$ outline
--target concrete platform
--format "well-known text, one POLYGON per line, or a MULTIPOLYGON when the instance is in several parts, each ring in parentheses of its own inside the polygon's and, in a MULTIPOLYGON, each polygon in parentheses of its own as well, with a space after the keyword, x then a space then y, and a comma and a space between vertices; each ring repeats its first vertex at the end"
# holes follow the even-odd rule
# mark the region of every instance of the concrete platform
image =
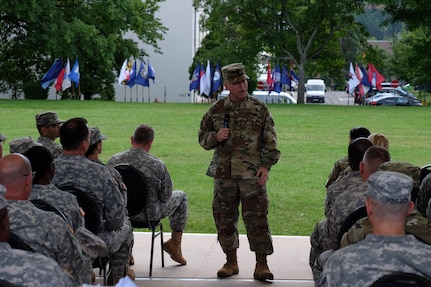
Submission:
MULTIPOLYGON (((250 250, 246 235, 240 235, 240 247, 238 251, 239 274, 225 279, 218 279, 216 275, 217 271, 225 262, 225 255, 222 251, 215 234, 184 234, 182 252, 188 263, 184 266, 180 266, 165 253, 165 267, 161 268, 161 249, 159 237, 156 239, 152 278, 149 277, 149 269, 151 234, 146 232, 135 232, 135 241, 133 252, 135 263, 131 268, 137 273, 135 283, 139 286, 155 286, 159 287, 170 286, 249 286, 260 286, 269 284, 273 286, 308 287, 314 286, 311 270, 308 264, 310 245, 308 236, 273 236, 274 254, 268 257, 268 264, 274 275, 274 281, 262 282, 253 279, 253 273, 255 265, 255 255, 250 250)), ((164 232, 164 241, 170 238, 170 233, 164 232)), ((102 283, 99 277, 96 283, 102 283)))

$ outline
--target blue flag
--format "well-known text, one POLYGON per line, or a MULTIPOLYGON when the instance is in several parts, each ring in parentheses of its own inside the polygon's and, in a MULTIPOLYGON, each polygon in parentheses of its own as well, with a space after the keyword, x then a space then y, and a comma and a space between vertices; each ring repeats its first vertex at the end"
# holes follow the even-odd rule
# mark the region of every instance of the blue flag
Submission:
POLYGON ((273 88, 276 93, 280 93, 282 90, 281 75, 280 71, 280 67, 278 64, 273 72, 273 77, 272 75, 273 81, 274 88, 273 88))
POLYGON ((361 70, 363 74, 363 76, 361 80, 361 84, 365 86, 371 87, 373 85, 369 82, 367 73, 365 69, 362 65, 359 65, 359 67, 361 70))
POLYGON ((127 82, 126 81, 126 85, 127 85, 131 88, 135 85, 136 81, 135 83, 137 77, 136 76, 136 61, 134 61, 133 65, 130 71, 129 72, 129 78, 127 82))
POLYGON ((293 80, 297 82, 299 81, 299 79, 297 75, 295 73, 293 69, 292 68, 290 72, 291 76, 291 80, 293 80))
POLYGON ((76 57, 76 60, 73 67, 70 72, 68 77, 69 77, 70 80, 75 83, 75 85, 77 88, 80 81, 80 75, 78 59, 76 57))
POLYGON ((149 81, 147 77, 147 74, 145 70, 145 66, 143 62, 141 60, 140 68, 137 74, 136 78, 134 82, 139 85, 149 87, 149 81))
POLYGON ((151 65, 149 61, 148 62, 148 79, 152 79, 153 81, 154 84, 155 82, 155 73, 154 69, 151 65))
POLYGON ((49 87, 56 79, 60 73, 63 67, 63 64, 61 59, 57 59, 52 65, 42 78, 41 81, 41 85, 43 89, 45 89, 49 87))
POLYGON ((291 86, 291 81, 286 65, 284 65, 282 70, 281 79, 281 83, 289 86, 290 88, 291 86))
POLYGON ((214 73, 212 79, 212 87, 211 91, 212 93, 216 93, 221 85, 222 81, 221 75, 220 62, 218 62, 214 71, 214 73))
POLYGON ((191 80, 189 87, 189 91, 195 90, 199 90, 200 76, 200 65, 201 64, 197 63, 194 71, 192 75, 191 80))

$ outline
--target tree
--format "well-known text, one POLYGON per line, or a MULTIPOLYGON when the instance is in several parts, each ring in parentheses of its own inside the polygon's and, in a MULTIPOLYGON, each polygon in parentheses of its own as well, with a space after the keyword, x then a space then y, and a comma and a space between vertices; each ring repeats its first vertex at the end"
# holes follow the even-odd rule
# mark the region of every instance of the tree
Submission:
POLYGON ((114 96, 113 84, 123 61, 131 56, 140 57, 147 55, 146 51, 138 48, 137 43, 123 37, 126 32, 134 32, 141 42, 151 47, 157 52, 161 53, 158 43, 167 29, 155 16, 155 12, 159 9, 158 3, 164 0, 126 0, 122 1, 108 0, 99 0, 81 1, 65 0, 27 1, 21 2, 0 0, 1 11, 0 16, 0 89, 4 91, 12 89, 14 95, 19 94, 24 83, 40 79, 56 58, 66 59, 68 56, 72 62, 78 57, 80 66, 81 82, 80 89, 86 98, 95 93, 101 94, 102 98, 112 100, 114 96))
MULTIPOLYGON (((237 49, 231 49, 232 54, 243 48, 252 45, 256 51, 267 51, 271 56, 273 62, 293 63, 298 69, 298 75, 300 79, 298 94, 298 103, 304 103, 304 83, 307 75, 306 71, 307 63, 324 59, 330 53, 337 57, 342 57, 340 53, 333 49, 338 46, 339 51, 339 39, 345 37, 362 26, 355 23, 353 16, 363 11, 363 1, 343 0, 303 1, 283 0, 254 0, 250 1, 230 0, 226 1, 216 0, 196 0, 194 6, 202 9, 207 18, 203 19, 202 26, 216 35, 222 44, 228 45, 233 43, 237 49)), ((329 65, 339 65, 341 61, 325 62, 329 65)), ((343 66, 339 66, 337 70, 342 70, 343 66)))

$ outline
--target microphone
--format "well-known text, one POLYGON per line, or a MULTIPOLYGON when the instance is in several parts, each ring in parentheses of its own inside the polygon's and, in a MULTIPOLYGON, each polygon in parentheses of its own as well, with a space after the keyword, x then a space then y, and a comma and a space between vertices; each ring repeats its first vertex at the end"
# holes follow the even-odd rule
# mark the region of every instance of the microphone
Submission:
POLYGON ((229 114, 225 114, 224 117, 223 128, 228 128, 229 126, 230 115, 229 114))

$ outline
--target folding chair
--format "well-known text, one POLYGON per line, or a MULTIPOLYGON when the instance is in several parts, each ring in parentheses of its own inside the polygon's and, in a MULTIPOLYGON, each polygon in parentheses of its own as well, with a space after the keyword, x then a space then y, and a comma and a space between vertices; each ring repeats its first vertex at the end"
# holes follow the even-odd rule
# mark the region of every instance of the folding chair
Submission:
POLYGON ((131 220, 132 228, 145 228, 150 229, 152 234, 151 243, 149 277, 151 277, 152 273, 154 249, 154 241, 160 234, 161 250, 161 255, 162 267, 164 267, 163 238, 163 228, 161 220, 151 221, 148 218, 147 210, 148 186, 145 176, 141 171, 130 165, 126 164, 120 164, 113 167, 121 174, 123 181, 127 188, 127 209, 130 217, 131 217, 140 213, 144 213, 147 221, 141 222, 131 220), (155 231, 159 228, 158 232, 155 231))

